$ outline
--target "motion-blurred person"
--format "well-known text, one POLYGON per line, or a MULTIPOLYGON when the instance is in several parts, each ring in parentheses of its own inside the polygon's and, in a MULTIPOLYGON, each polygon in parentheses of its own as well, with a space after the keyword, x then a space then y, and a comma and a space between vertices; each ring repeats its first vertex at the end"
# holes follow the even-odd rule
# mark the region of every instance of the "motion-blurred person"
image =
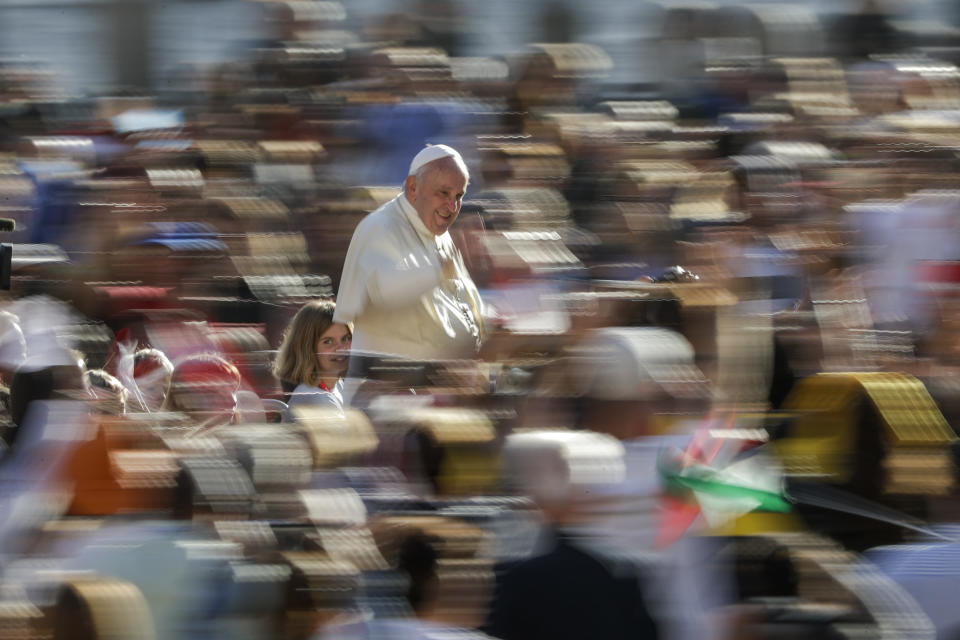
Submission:
MULTIPOLYGON (((686 338, 675 331, 654 327, 608 327, 592 331, 580 344, 573 373, 583 394, 583 427, 616 437, 624 451, 624 478, 612 492, 617 497, 612 502, 590 502, 589 516, 569 527, 591 548, 603 553, 654 554, 657 569, 656 614, 663 638, 720 638, 728 635, 720 620, 727 593, 723 577, 711 571, 705 558, 711 551, 708 541, 682 532, 666 533, 662 508, 663 480, 660 476, 658 462, 665 452, 686 450, 710 406, 710 387, 695 362, 694 348, 686 338)), ((723 449, 712 462, 720 464, 729 449, 723 449)))
POLYGON ((297 313, 287 329, 274 366, 274 373, 290 396, 288 402, 290 407, 309 405, 343 409, 343 379, 348 363, 348 352, 352 337, 349 326, 333 322, 335 307, 333 302, 317 300, 307 303, 297 313))
POLYGON ((53 365, 36 370, 28 370, 23 367, 14 375, 11 382, 9 404, 13 427, 4 437, 8 445, 12 446, 21 438, 28 412, 33 402, 65 398, 75 398, 83 395, 84 384, 83 379, 83 371, 78 362, 68 362, 53 365))
POLYGON ((441 640, 445 638, 456 638, 460 640, 483 640, 489 637, 481 633, 432 621, 430 617, 439 595, 440 581, 438 575, 438 565, 439 557, 436 539, 417 529, 396 540, 397 547, 396 570, 407 579, 406 602, 414 616, 406 617, 377 617, 373 619, 330 625, 317 636, 318 640, 441 640))
POLYGON ((134 355, 134 364, 133 377, 142 402, 147 410, 151 412, 159 411, 163 406, 174 368, 172 363, 162 351, 154 348, 144 348, 136 351, 134 355))
MULTIPOLYGON (((632 566, 645 567, 632 578, 641 582, 633 587, 644 595, 660 638, 680 639, 729 637, 724 621, 725 581, 709 566, 709 542, 677 533, 666 534, 658 460, 665 451, 686 448, 709 399, 706 381, 694 363, 694 349, 682 335, 666 329, 609 327, 592 331, 578 346, 569 375, 572 385, 581 392, 582 424, 590 432, 538 432, 510 436, 505 454, 508 477, 535 499, 543 514, 547 553, 525 561, 502 576, 487 631, 504 639, 546 637, 627 637, 622 625, 639 624, 622 620, 608 630, 589 626, 591 620, 621 615, 601 612, 614 601, 625 602, 632 566), (524 614, 526 594, 536 592, 538 583, 543 594, 542 611, 564 610, 556 629, 530 621, 541 616, 524 614), (567 575, 585 575, 596 587, 581 595, 568 583, 579 579, 562 576, 568 565, 567 575), (557 597, 577 604, 562 607, 555 604, 557 597), (615 568, 613 575, 605 575, 598 567, 615 568), (599 601, 593 599, 594 592, 610 594, 599 601)), ((644 637, 631 630, 632 637, 644 637)))
POLYGON ((184 413, 193 419, 197 425, 194 434, 235 421, 237 408, 237 395, 241 385, 241 375, 234 365, 216 354, 203 353, 190 356, 175 364, 164 406, 164 410, 184 413))
MULTIPOLYGON (((354 325, 354 352, 385 354, 415 359, 473 357, 479 348, 482 334, 481 298, 448 231, 458 216, 469 178, 469 171, 458 151, 444 145, 427 146, 413 158, 401 194, 363 219, 355 231, 348 250, 339 289, 334 322, 354 325)), ((351 358, 351 376, 363 377, 359 359, 351 358)))
POLYGON ((109 415, 121 415, 126 413, 128 395, 128 391, 118 379, 101 369, 93 369, 84 372, 85 385, 95 407, 102 413, 109 415))
POLYGON ((5 311, 0 311, 0 381, 5 385, 9 385, 13 374, 26 358, 26 341, 18 319, 15 315, 5 311))
POLYGON ((162 409, 173 371, 173 364, 161 350, 153 348, 137 348, 139 340, 133 337, 126 327, 118 333, 109 353, 104 369, 107 373, 114 376, 127 390, 127 410, 137 413, 153 413, 162 409))
POLYGON ((26 358, 26 345, 24 335, 20 327, 18 317, 8 312, 0 311, 0 425, 5 433, 12 428, 9 412, 10 400, 9 386, 16 371, 26 358))
MULTIPOLYGON (((85 396, 83 376, 83 355, 70 348, 59 333, 59 329, 68 325, 76 320, 65 304, 43 297, 22 299, 15 305, 16 317, 29 318, 29 322, 22 324, 25 356, 10 381, 9 410, 14 427, 5 434, 4 438, 11 447, 21 437, 32 402, 61 399, 74 399, 85 396)), ((19 353, 19 343, 13 349, 19 353)))
POLYGON ((65 328, 75 320, 66 306, 51 299, 38 297, 20 300, 15 307, 17 317, 31 319, 23 325, 27 356, 13 375, 10 385, 10 410, 13 427, 3 434, 10 448, 0 459, 0 566, 22 554, 36 542, 36 532, 48 519, 61 515, 70 502, 63 499, 70 491, 62 476, 71 452, 94 435, 83 377, 82 355, 70 348, 65 328))
POLYGON ((504 467, 511 484, 533 498, 541 510, 546 529, 541 552, 508 568, 499 578, 485 631, 504 640, 561 640, 569 638, 646 639, 663 637, 649 611, 643 564, 624 554, 611 553, 589 546, 575 534, 575 527, 590 519, 588 503, 598 501, 610 502, 624 474, 623 445, 608 435, 579 431, 532 431, 509 436, 504 453, 504 467))
POLYGON ((575 385, 584 395, 584 427, 613 435, 623 442, 642 441, 655 437, 682 443, 689 437, 689 431, 679 419, 697 417, 709 408, 709 390, 706 379, 694 363, 695 353, 687 338, 672 330, 655 327, 607 327, 592 331, 577 347, 577 356, 574 360, 575 368, 571 373, 576 379, 575 385))

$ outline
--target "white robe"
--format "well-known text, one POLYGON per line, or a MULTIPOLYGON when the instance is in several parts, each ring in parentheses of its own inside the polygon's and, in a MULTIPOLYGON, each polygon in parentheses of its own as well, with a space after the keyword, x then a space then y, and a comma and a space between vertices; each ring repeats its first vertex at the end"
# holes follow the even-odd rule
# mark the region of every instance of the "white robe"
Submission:
POLYGON ((479 294, 448 232, 436 237, 426 227, 402 192, 398 197, 366 216, 356 228, 349 246, 339 287, 334 322, 354 323, 352 350, 361 353, 387 354, 414 359, 465 358, 474 357, 477 345, 476 332, 481 330, 482 304, 479 294), (450 281, 443 277, 440 262, 440 250, 454 258, 457 276, 450 281))

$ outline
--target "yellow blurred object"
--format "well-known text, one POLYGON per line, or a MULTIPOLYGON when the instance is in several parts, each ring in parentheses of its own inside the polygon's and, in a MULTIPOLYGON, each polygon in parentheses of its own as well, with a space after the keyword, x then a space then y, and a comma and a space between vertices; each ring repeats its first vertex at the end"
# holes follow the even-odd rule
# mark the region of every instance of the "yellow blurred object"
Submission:
POLYGON ((290 214, 288 208, 279 200, 255 197, 220 197, 211 199, 225 205, 233 217, 246 221, 252 220, 269 221, 276 224, 285 222, 290 214))
POLYGON ((442 451, 439 466, 433 479, 438 493, 461 495, 483 493, 493 490, 499 477, 499 460, 495 442, 495 430, 489 418, 480 411, 462 409, 430 407, 411 411, 404 415, 404 422, 412 425, 411 431, 426 439, 429 449, 442 451))
POLYGON ((447 451, 438 481, 438 486, 443 493, 455 495, 468 495, 475 492, 484 493, 494 489, 499 476, 496 464, 497 458, 495 454, 484 450, 473 450, 463 447, 450 447, 447 451))
POLYGON ((77 637, 72 634, 78 628, 88 628, 92 633, 91 637, 105 640, 151 640, 156 637, 153 619, 149 606, 140 590, 132 583, 105 577, 85 577, 67 581, 57 601, 53 639, 77 637))
POLYGON ((492 442, 495 436, 492 424, 487 417, 480 412, 464 409, 442 408, 430 408, 412 410, 407 415, 409 420, 416 423, 417 427, 430 434, 440 446, 459 445, 484 444, 492 442))
POLYGON ((310 444, 313 454, 315 467, 332 467, 358 456, 373 452, 379 444, 379 440, 366 416, 360 411, 348 409, 342 412, 334 409, 314 407, 294 407, 293 412, 295 424, 310 444))
POLYGON ((822 477, 832 482, 845 483, 853 478, 856 457, 865 453, 859 448, 858 431, 872 425, 861 425, 864 411, 870 406, 876 411, 886 448, 884 490, 896 493, 943 493, 952 485, 952 464, 948 447, 956 437, 922 383, 912 376, 895 373, 822 373, 802 380, 787 399, 784 409, 798 413, 789 437, 775 443, 774 447, 789 474, 822 477))
POLYGON ((25 600, 16 600, 0 603, 0 637, 11 640, 45 640, 50 637, 45 628, 43 612, 32 603, 25 600))
POLYGON ((234 165, 239 164, 244 165, 253 163, 257 160, 256 149, 250 142, 239 140, 226 140, 204 139, 194 141, 194 146, 201 154, 208 165, 213 166, 234 165))
POLYGON ((793 514, 789 513, 751 512, 733 519, 709 531, 709 535, 718 536, 751 536, 775 533, 787 533, 802 532, 807 529, 806 525, 793 514))
POLYGON ((453 559, 466 560, 474 559, 480 551, 485 535, 483 530, 459 520, 448 517, 425 515, 391 516, 377 517, 374 529, 374 536, 383 555, 391 563, 395 563, 400 541, 417 531, 434 539, 438 558, 449 560, 453 559))
POLYGON ((290 141, 266 140, 257 143, 257 149, 262 160, 275 162, 306 163, 314 162, 324 154, 324 149, 320 143, 313 141, 306 141, 294 140, 290 141))
POLYGON ((552 72, 559 76, 589 77, 603 75, 612 69, 613 63, 608 54, 598 46, 582 43, 531 43, 530 48, 545 56, 549 62, 552 72))

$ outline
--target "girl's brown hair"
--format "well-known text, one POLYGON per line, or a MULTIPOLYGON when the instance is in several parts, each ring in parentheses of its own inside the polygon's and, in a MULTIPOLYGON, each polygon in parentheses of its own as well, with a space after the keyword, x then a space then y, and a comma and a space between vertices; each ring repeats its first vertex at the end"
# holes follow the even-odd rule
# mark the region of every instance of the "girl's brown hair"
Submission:
POLYGON ((273 367, 274 374, 279 380, 296 385, 303 384, 316 385, 321 376, 317 354, 317 345, 321 336, 326 332, 333 323, 335 305, 332 301, 316 300, 306 304, 299 310, 290 323, 285 334, 273 367))

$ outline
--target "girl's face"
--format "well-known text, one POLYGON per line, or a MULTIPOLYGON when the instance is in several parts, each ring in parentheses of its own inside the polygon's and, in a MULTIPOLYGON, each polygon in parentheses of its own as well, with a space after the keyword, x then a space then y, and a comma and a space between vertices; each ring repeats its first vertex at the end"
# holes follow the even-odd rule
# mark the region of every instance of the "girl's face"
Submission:
POLYGON ((320 370, 325 375, 342 375, 347 369, 349 350, 352 338, 349 328, 343 323, 334 323, 321 335, 316 346, 316 351, 320 370))

